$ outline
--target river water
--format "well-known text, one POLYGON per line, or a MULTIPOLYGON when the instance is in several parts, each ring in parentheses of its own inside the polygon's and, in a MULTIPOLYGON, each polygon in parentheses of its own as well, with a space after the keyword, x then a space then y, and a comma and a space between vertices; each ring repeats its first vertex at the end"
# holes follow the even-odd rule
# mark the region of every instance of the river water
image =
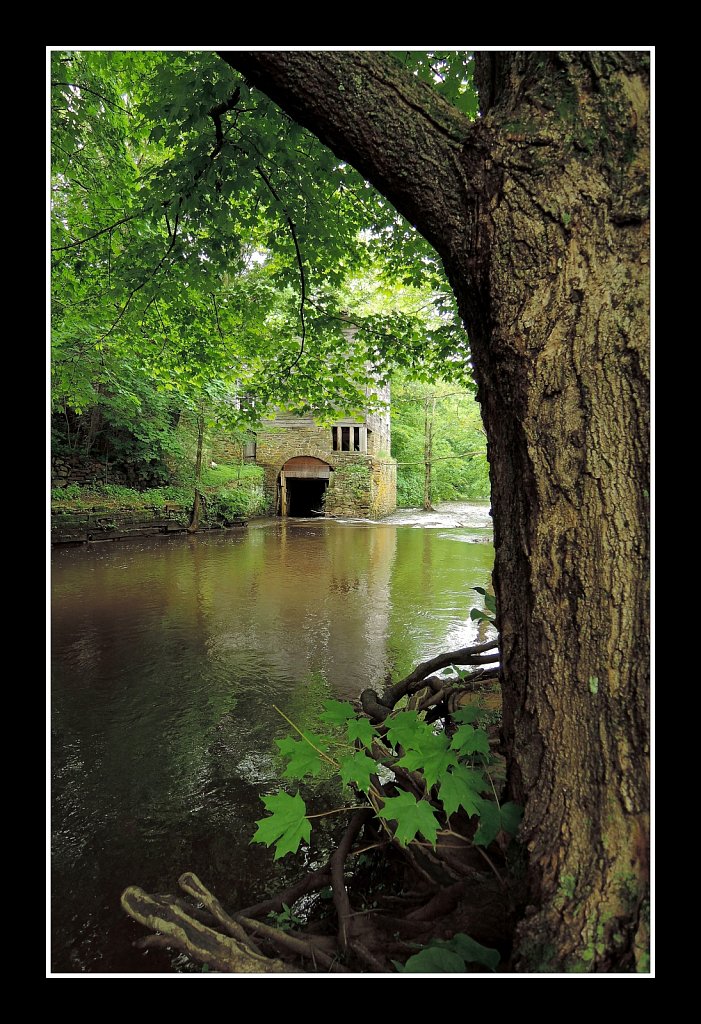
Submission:
MULTIPOLYGON (((283 768, 273 741, 290 731, 271 705, 275 704, 302 728, 312 728, 325 700, 357 697, 362 688, 405 675, 417 661, 478 639, 468 610, 482 601, 470 588, 488 585, 493 561, 486 505, 460 504, 429 515, 399 513, 396 522, 254 521, 245 530, 189 537, 153 538, 54 550, 52 557, 52 971, 146 973, 187 969, 187 964, 167 951, 137 951, 130 944, 145 932, 120 911, 119 895, 127 885, 136 884, 151 892, 175 891, 178 875, 191 869, 231 908, 252 903, 299 876, 299 863, 290 857, 273 865, 272 851, 249 843, 255 820, 264 816, 259 796, 277 790, 283 768)), ((324 809, 339 796, 331 779, 315 788, 300 786, 311 812, 324 809)), ((325 858, 323 828, 305 855, 311 865, 325 858)))

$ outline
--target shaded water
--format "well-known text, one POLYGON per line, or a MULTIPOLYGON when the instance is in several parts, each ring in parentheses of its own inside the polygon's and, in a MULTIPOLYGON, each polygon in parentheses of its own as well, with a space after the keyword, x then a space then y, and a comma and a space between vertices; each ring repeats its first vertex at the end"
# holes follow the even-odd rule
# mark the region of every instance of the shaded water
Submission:
MULTIPOLYGON (((272 851, 249 845, 255 820, 264 814, 259 795, 276 790, 282 769, 273 741, 290 731, 271 706, 275 703, 302 728, 312 728, 325 699, 356 697, 364 687, 406 674, 417 660, 476 640, 476 626, 468 618, 469 608, 482 600, 469 589, 488 584, 493 558, 491 544, 469 542, 485 535, 479 529, 417 529, 412 526, 345 524, 323 521, 270 521, 239 532, 183 538, 159 538, 56 550, 53 554, 52 656, 53 660, 52 768, 53 914, 52 970, 59 972, 154 972, 173 969, 173 957, 166 951, 136 952, 130 943, 144 932, 119 909, 119 893, 131 883, 152 891, 173 891, 183 870, 193 870, 228 906, 248 905, 299 874, 299 862, 272 864, 272 851)), ((336 795, 329 780, 315 790, 299 787, 312 811, 323 810, 336 795)), ((324 832, 306 855, 309 863, 324 857, 324 832)))

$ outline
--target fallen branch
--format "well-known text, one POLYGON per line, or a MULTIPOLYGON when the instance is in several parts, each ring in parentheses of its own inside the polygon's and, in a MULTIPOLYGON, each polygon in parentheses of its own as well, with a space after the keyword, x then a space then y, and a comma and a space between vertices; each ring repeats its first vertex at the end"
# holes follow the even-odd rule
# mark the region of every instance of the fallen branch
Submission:
POLYGON ((308 958, 323 965, 330 971, 336 973, 348 973, 345 969, 309 938, 294 936, 280 929, 274 928, 260 921, 236 915, 237 921, 253 932, 253 934, 273 944, 282 951, 289 952, 297 956, 308 958))
POLYGON ((254 952, 246 945, 203 924, 188 914, 170 898, 151 896, 138 887, 132 886, 124 891, 121 898, 121 906, 129 916, 151 930, 160 933, 159 938, 168 939, 168 945, 189 955, 195 960, 223 973, 283 973, 294 970, 280 960, 268 958, 254 952))
POLYGON ((224 910, 220 903, 193 872, 187 872, 180 876, 178 883, 182 890, 203 904, 218 924, 222 926, 227 934, 236 939, 259 955, 263 955, 259 949, 252 943, 241 925, 224 910))

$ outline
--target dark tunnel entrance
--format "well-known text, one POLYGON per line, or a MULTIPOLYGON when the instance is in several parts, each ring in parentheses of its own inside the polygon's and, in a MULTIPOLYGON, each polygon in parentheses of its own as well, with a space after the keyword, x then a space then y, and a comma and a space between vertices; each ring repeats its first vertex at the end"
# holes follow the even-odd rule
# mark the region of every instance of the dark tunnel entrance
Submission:
POLYGON ((286 482, 287 488, 287 516, 292 517, 309 517, 315 515, 323 514, 323 497, 328 485, 328 481, 323 479, 288 478, 286 482))
POLYGON ((328 464, 319 459, 309 456, 297 456, 288 460, 282 468, 279 479, 279 492, 278 511, 282 516, 305 517, 324 515, 323 502, 324 494, 328 486, 331 468, 328 464))

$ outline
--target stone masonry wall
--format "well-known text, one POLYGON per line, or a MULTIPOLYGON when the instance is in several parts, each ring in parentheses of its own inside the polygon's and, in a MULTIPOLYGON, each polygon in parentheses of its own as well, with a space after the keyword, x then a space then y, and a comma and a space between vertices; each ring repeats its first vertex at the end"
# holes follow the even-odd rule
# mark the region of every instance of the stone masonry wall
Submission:
POLYGON ((127 484, 127 477, 123 472, 97 460, 85 460, 77 456, 53 456, 51 460, 51 488, 62 488, 72 484, 77 484, 83 486, 96 483, 127 484))
MULTIPOLYGON (((333 451, 331 427, 320 427, 311 418, 281 417, 257 433, 256 463, 262 466, 265 472, 264 489, 266 497, 274 508, 277 497, 277 484, 280 471, 286 462, 293 457, 306 456, 317 458, 333 468, 325 496, 325 510, 328 515, 371 518, 386 515, 396 508, 396 467, 385 453, 379 461, 367 453, 333 451)), ((370 436, 378 438, 382 432, 370 436)))
POLYGON ((396 496, 396 464, 395 460, 384 459, 379 462, 373 460, 372 475, 372 493, 371 514, 372 518, 378 518, 391 514, 396 508, 397 501, 396 496))
POLYGON ((336 517, 367 518, 372 517, 372 460, 368 457, 356 455, 344 463, 341 461, 331 476, 325 496, 325 510, 327 515, 336 517))

